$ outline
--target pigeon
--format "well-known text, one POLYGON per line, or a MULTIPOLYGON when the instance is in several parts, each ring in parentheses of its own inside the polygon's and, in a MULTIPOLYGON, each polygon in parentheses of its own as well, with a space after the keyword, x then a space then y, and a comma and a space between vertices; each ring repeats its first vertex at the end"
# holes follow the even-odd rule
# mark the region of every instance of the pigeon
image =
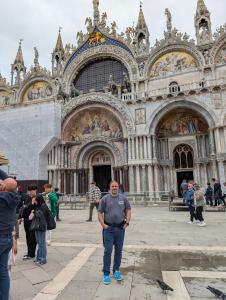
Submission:
POLYGON ((171 287, 164 282, 159 280, 156 280, 156 282, 157 282, 159 286, 162 290, 163 291, 166 293, 168 291, 174 291, 171 287))
POLYGON ((226 300, 226 294, 223 292, 217 289, 210 286, 208 286, 207 289, 216 297, 222 300, 226 300))

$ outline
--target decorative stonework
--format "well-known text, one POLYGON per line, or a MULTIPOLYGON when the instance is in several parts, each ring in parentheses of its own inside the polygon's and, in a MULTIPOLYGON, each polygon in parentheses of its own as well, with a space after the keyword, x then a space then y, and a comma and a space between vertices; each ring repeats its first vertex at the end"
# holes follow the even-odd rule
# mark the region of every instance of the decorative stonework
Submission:
POLYGON ((83 161, 88 152, 95 148, 102 147, 102 149, 107 148, 113 155, 115 162, 116 166, 121 166, 125 164, 120 151, 117 146, 113 142, 106 138, 100 137, 95 137, 97 138, 90 137, 89 139, 85 141, 82 145, 77 148, 74 157, 73 161, 75 162, 75 166, 73 167, 82 168, 83 166, 83 161))
POLYGON ((103 46, 94 47, 84 52, 75 58, 70 64, 65 71, 64 76, 64 80, 66 84, 66 89, 67 93, 68 93, 70 89, 70 85, 75 76, 76 72, 81 68, 81 66, 92 59, 94 59, 97 57, 110 57, 115 58, 123 62, 127 69, 129 73, 129 77, 133 80, 136 80, 139 73, 138 65, 137 64, 133 57, 126 51, 118 47, 114 46, 102 45, 103 46))
POLYGON ((115 109, 121 117, 121 119, 125 122, 128 133, 128 134, 132 134, 135 131, 134 122, 130 113, 128 109, 125 104, 118 100, 114 97, 110 95, 95 93, 92 94, 89 94, 81 96, 78 97, 73 99, 64 106, 62 112, 62 117, 63 123, 67 117, 68 116, 76 109, 77 109, 81 106, 87 106, 91 104, 100 103, 104 105, 105 106, 109 106, 115 109))
POLYGON ((146 109, 144 108, 140 108, 142 109, 136 109, 135 114, 136 125, 146 124, 146 109))

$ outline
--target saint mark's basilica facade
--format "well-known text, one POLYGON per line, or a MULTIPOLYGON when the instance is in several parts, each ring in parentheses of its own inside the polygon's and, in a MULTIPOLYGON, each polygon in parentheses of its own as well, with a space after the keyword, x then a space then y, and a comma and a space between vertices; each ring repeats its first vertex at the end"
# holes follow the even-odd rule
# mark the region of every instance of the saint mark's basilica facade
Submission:
POLYGON ((179 32, 173 25, 171 12, 166 8, 166 28, 163 38, 150 45, 149 32, 141 4, 136 27, 128 27, 124 33, 118 34, 116 21, 107 25, 107 14, 99 11, 99 0, 93 0, 93 18, 86 18, 87 33, 77 32, 77 47, 70 44, 63 45, 60 31, 52 56, 52 68, 51 72, 39 64, 39 51, 34 47, 34 65, 27 71, 24 62, 21 42, 14 62, 11 68, 11 84, 0 76, 0 150, 4 152, 10 163, 8 169, 15 174, 21 183, 37 182, 40 186, 47 180, 63 192, 70 194, 85 194, 91 181, 95 180, 102 191, 106 191, 110 180, 114 179, 123 184, 125 191, 133 193, 147 191, 156 195, 163 191, 167 192, 173 188, 179 194, 178 187, 183 179, 193 179, 204 187, 213 176, 222 182, 226 181, 226 24, 212 32, 210 12, 203 0, 197 0, 197 10, 195 14, 196 40, 191 39, 188 34, 179 32))

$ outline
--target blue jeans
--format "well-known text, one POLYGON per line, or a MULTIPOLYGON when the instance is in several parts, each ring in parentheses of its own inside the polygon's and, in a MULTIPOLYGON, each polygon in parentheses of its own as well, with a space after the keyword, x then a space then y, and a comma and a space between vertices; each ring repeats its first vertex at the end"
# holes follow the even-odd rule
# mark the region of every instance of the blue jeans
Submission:
POLYGON ((37 254, 36 258, 37 262, 44 263, 46 263, 47 259, 47 254, 46 237, 46 231, 35 231, 35 235, 38 246, 37 254))
POLYGON ((111 257, 113 246, 115 247, 114 261, 113 270, 113 274, 115 271, 119 271, 121 263, 122 254, 122 250, 124 241, 125 231, 123 228, 114 227, 110 227, 107 229, 103 230, 103 239, 105 251, 104 250, 103 267, 103 271, 104 275, 110 275, 111 257))
POLYGON ((9 253, 12 247, 13 243, 11 234, 0 234, 0 300, 7 300, 9 299, 9 295, 10 283, 8 269, 8 259, 9 253))

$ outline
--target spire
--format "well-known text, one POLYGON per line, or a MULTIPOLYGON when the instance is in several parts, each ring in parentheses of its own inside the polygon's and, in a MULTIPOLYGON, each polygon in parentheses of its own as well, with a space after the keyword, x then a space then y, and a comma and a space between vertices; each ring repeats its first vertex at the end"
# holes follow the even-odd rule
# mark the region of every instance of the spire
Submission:
POLYGON ((19 42, 19 47, 17 53, 14 63, 14 64, 18 64, 18 63, 22 65, 24 65, 24 61, 23 56, 21 44, 23 40, 21 38, 19 42))
POLYGON ((210 13, 209 12, 205 3, 204 0, 198 0, 197 5, 197 9, 196 14, 199 15, 205 15, 206 13, 210 13))
POLYGON ((64 48, 62 40, 61 33, 62 28, 60 26, 59 28, 59 32, 55 48, 55 52, 61 51, 64 52, 64 48))
POLYGON ((98 25, 100 21, 100 17, 99 4, 99 0, 93 0, 93 11, 94 25, 98 25))
POLYGON ((142 29, 146 29, 147 27, 143 11, 143 5, 141 1, 140 3, 140 10, 138 19, 137 28, 142 29))

